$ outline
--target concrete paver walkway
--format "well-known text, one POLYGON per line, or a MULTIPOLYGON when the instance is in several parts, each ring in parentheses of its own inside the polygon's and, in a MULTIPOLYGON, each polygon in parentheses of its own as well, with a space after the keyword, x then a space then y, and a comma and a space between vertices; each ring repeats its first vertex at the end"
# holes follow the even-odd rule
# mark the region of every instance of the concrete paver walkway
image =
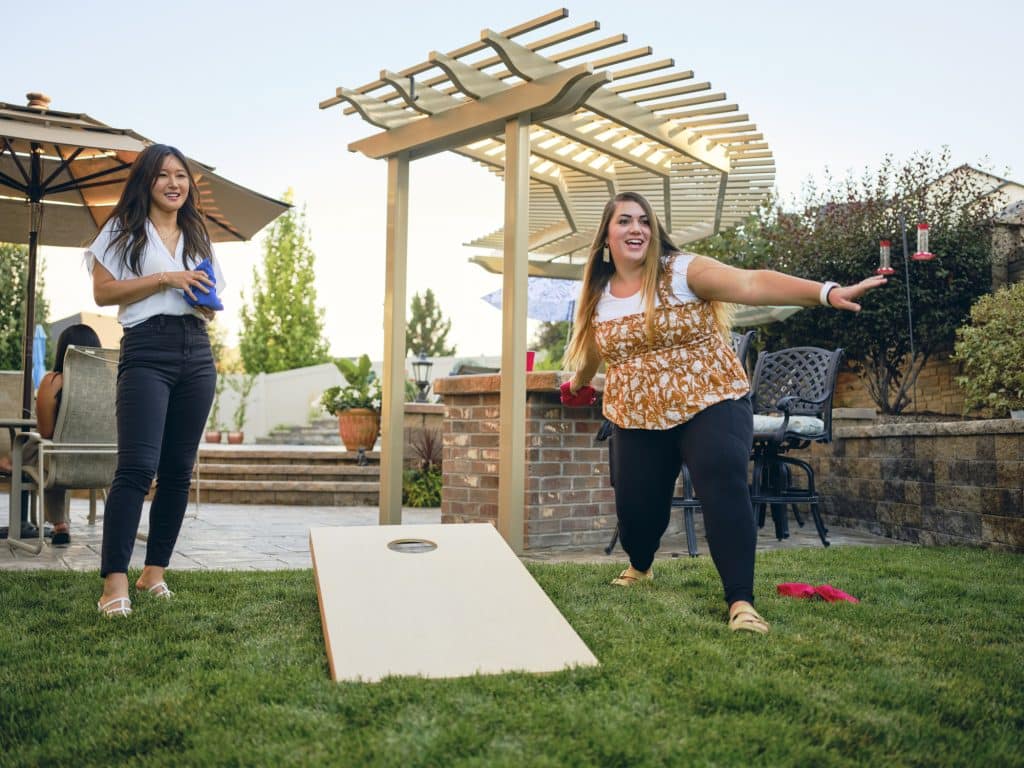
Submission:
MULTIPOLYGON (((304 507, 203 504, 198 509, 190 504, 170 567, 176 569, 268 570, 311 567, 307 529, 316 526, 376 525, 378 518, 377 507, 304 507)), ((66 548, 54 548, 48 543, 38 557, 22 551, 13 553, 4 540, 0 543, 0 570, 44 569, 98 571, 102 533, 102 502, 98 523, 90 527, 87 522, 88 504, 86 500, 73 499, 71 504, 72 520, 72 545, 66 548)), ((533 550, 523 555, 523 560, 541 562, 625 562, 626 558, 619 546, 611 556, 604 554, 602 545, 569 549, 533 550)), ((758 551, 821 546, 811 523, 801 529, 791 522, 791 537, 780 543, 774 538, 770 523, 758 535, 758 551)), ((901 544, 892 540, 857 531, 832 527, 829 535, 833 546, 854 545, 885 546, 901 544)), ((686 556, 685 534, 678 532, 664 536, 659 557, 686 556)), ((406 509, 402 512, 404 524, 440 523, 440 509, 406 509)), ((138 540, 131 563, 131 568, 141 568, 145 558, 145 542, 138 540)), ((700 555, 708 552, 698 514, 697 530, 700 555)), ((7 521, 7 496, 0 496, 0 519, 7 521)), ((148 527, 148 504, 139 531, 144 534, 148 527)))

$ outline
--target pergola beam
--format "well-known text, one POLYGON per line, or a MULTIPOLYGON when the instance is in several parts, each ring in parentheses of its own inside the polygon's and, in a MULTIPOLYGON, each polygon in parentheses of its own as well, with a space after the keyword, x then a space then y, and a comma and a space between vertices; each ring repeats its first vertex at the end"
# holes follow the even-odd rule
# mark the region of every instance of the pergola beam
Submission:
MULTIPOLYGON (((585 102, 589 110, 625 126, 631 130, 653 141, 658 142, 682 155, 689 156, 721 171, 728 172, 730 168, 729 159, 722 150, 694 148, 688 144, 686 132, 671 134, 668 126, 649 111, 615 93, 603 89, 594 92, 585 102)), ((481 38, 494 48, 508 67, 521 77, 530 80, 549 76, 557 66, 538 54, 493 31, 485 30, 481 33, 481 38)))
POLYGON ((509 120, 521 114, 535 114, 541 119, 573 112, 586 100, 589 94, 609 80, 606 72, 594 73, 588 63, 553 74, 549 77, 521 84, 480 100, 470 100, 459 106, 440 113, 429 119, 415 120, 350 144, 349 149, 377 159, 407 152, 412 160, 459 147, 493 135, 509 120))

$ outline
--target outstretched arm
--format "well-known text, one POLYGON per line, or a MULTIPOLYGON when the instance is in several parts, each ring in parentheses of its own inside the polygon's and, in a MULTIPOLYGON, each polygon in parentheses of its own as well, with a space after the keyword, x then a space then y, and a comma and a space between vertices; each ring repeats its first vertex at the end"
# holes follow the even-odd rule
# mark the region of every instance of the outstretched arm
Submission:
MULTIPOLYGON (((796 277, 772 270, 749 270, 736 268, 702 256, 696 256, 687 269, 687 279, 691 289, 701 298, 749 305, 793 305, 810 307, 821 303, 823 283, 796 277)), ((886 283, 886 277, 876 275, 849 286, 837 286, 826 291, 828 305, 837 309, 858 312, 862 307, 855 301, 868 291, 886 283)))

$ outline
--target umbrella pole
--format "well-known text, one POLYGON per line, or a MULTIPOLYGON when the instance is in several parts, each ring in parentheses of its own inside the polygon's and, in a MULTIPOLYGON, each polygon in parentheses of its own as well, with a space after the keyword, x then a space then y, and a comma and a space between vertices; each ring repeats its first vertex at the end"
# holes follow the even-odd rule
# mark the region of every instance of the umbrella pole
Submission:
POLYGON ((30 222, 28 272, 26 288, 27 294, 25 308, 23 346, 23 381, 22 402, 23 418, 30 418, 31 414, 33 348, 33 341, 37 252, 38 238, 42 215, 42 203, 33 200, 30 204, 30 222))

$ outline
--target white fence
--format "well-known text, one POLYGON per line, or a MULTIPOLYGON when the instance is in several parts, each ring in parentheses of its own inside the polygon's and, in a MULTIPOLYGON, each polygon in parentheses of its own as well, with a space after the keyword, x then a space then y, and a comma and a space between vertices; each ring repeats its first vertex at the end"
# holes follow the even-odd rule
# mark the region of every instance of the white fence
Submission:
MULTIPOLYGON (((243 426, 246 443, 267 435, 277 426, 308 424, 312 419, 327 415, 319 404, 322 392, 329 387, 344 384, 344 378, 333 362, 271 374, 257 374, 248 398, 243 426)), ((483 356, 475 358, 449 356, 432 358, 431 380, 448 376, 456 361, 460 360, 495 367, 500 365, 500 356, 483 356)), ((234 414, 239 402, 239 394, 226 384, 220 396, 218 422, 222 429, 235 430, 234 414)), ((382 362, 373 362, 373 370, 381 377, 382 362)), ((411 380, 411 357, 406 364, 406 378, 411 380)), ((240 374, 229 374, 226 378, 240 380, 240 374)))

